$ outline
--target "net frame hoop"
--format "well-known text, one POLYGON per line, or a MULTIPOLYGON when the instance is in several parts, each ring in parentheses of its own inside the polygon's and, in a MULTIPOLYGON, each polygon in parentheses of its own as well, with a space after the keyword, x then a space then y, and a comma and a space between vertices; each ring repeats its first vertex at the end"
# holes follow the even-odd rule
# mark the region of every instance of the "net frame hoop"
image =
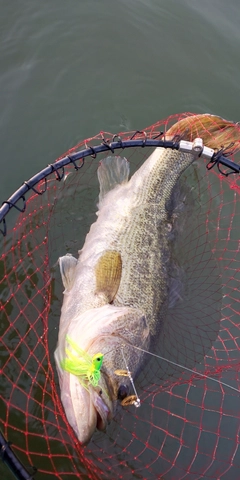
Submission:
MULTIPOLYGON (((54 172, 56 176, 56 180, 61 181, 64 177, 64 167, 72 163, 76 171, 83 167, 85 158, 89 156, 96 158, 98 153, 102 153, 108 151, 115 152, 115 150, 129 148, 160 147, 165 148, 169 148, 173 150, 179 150, 180 144, 180 140, 178 137, 177 141, 167 141, 163 139, 148 139, 145 132, 136 131, 132 136, 130 140, 122 140, 119 135, 114 135, 111 143, 103 139, 103 142, 99 145, 92 147, 90 147, 85 143, 86 148, 65 156, 54 163, 49 165, 28 180, 24 182, 20 188, 14 192, 8 200, 3 202, 0 211, 0 224, 4 225, 2 230, 0 227, 1 234, 6 237, 7 231, 6 222, 5 218, 7 214, 13 207, 22 212, 24 212, 26 207, 25 196, 26 193, 31 190, 41 196, 47 190, 46 178, 54 172), (40 190, 35 189, 34 187, 43 180, 45 180, 44 188, 40 190), (23 208, 19 208, 16 204, 21 198, 23 201, 23 208), (140 134, 144 134, 144 138, 138 139, 134 138, 136 134, 140 134), (75 164, 79 160, 83 160, 80 165, 75 164), (62 168, 62 174, 58 173, 62 168), (114 141, 116 137, 119 141, 114 141)), ((210 169, 214 166, 220 164, 230 169, 232 173, 240 173, 240 166, 231 160, 224 153, 222 149, 218 152, 215 152, 206 167, 210 169)), ((227 176, 229 174, 220 171, 223 175, 227 176)), ((162 131, 158 136, 164 135, 162 131)))

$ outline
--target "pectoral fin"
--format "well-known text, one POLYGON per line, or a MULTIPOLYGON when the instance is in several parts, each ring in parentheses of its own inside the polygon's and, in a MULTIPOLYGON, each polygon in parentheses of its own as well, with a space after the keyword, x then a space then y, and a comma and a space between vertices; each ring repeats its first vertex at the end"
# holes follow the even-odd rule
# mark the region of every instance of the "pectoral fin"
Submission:
POLYGON ((59 258, 60 274, 61 272, 62 281, 66 291, 70 290, 73 284, 75 277, 75 268, 77 263, 77 259, 70 254, 66 254, 65 256, 59 258))
POLYGON ((99 206, 107 193, 118 185, 121 185, 128 182, 129 172, 130 172, 129 163, 126 159, 119 156, 109 156, 104 159, 101 162, 97 172, 100 186, 99 202, 99 206))
POLYGON ((106 298, 107 302, 112 302, 118 290, 121 278, 122 269, 122 265, 121 256, 119 252, 115 251, 106 251, 99 259, 95 269, 96 279, 96 295, 103 294, 106 298))

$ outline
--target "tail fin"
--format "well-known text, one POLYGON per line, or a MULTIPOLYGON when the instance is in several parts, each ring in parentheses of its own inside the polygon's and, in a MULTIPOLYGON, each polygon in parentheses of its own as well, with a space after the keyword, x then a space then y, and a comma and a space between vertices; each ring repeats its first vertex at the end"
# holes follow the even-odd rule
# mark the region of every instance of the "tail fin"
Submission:
POLYGON ((240 125, 223 119, 217 116, 208 114, 200 114, 186 117, 175 124, 166 132, 166 139, 171 140, 176 135, 180 135, 185 140, 191 141, 198 137, 202 138, 204 145, 214 149, 227 148, 231 143, 231 151, 235 152, 240 149, 240 125))

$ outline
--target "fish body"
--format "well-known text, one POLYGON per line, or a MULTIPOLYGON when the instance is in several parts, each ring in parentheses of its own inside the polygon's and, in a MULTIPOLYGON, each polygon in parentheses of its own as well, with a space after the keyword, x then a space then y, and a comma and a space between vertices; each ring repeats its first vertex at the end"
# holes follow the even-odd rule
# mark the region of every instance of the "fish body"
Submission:
POLYGON ((58 344, 55 354, 60 383, 61 398, 68 420, 81 443, 88 443, 96 428, 104 430, 116 411, 118 401, 129 395, 131 388, 130 379, 116 374, 120 370, 125 370, 127 364, 134 379, 143 366, 144 359, 143 352, 132 347, 139 347, 147 351, 157 338, 164 320, 169 299, 169 281, 172 265, 172 244, 174 240, 169 233, 173 222, 171 200, 175 188, 183 172, 191 165, 195 158, 192 154, 170 149, 157 148, 129 180, 129 163, 122 157, 108 157, 99 165, 98 174, 100 187, 99 206, 96 222, 92 224, 78 259, 68 255, 60 258, 59 263, 65 289, 60 322, 58 344), (77 376, 62 369, 67 347, 67 335, 92 357, 99 351, 104 355, 99 383, 96 387, 90 384, 84 389, 77 376))

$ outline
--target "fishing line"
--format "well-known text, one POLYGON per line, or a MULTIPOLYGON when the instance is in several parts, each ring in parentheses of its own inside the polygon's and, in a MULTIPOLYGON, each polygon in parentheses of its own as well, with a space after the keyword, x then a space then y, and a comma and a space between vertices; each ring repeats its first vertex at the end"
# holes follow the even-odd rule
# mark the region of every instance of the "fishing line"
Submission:
MULTIPOLYGON (((208 379, 217 383, 221 385, 223 385, 239 393, 238 389, 226 383, 212 377, 205 374, 203 374, 187 367, 177 363, 173 361, 161 356, 148 351, 136 346, 132 345, 131 346, 131 347, 148 354, 161 360, 163 360, 175 366, 179 367, 192 373, 208 379)), ((129 346, 129 344, 123 344, 123 346, 129 346)), ((129 372, 127 365, 126 366, 126 367, 129 372)), ((132 379, 129 376, 130 380, 132 379)), ((134 391, 135 389, 133 385, 134 391)))
MULTIPOLYGON (((148 351, 136 346, 129 344, 125 343, 127 344, 122 344, 122 347, 131 346, 131 347, 148 354, 154 357, 167 362, 173 365, 188 371, 194 374, 194 375, 198 375, 201 377, 206 378, 226 387, 235 391, 239 393, 238 389, 226 383, 207 375, 208 374, 203 374, 173 361, 161 356, 148 351)), ((133 388, 136 394, 136 392, 136 391, 131 374, 127 366, 125 358, 123 352, 121 347, 121 349, 122 353, 125 364, 128 374, 128 375, 133 386, 133 388)), ((105 353, 105 355, 106 355, 115 349, 111 349, 111 350, 105 353)))
POLYGON ((134 392, 136 396, 136 400, 133 403, 135 407, 140 407, 141 403, 140 398, 139 398, 134 384, 133 379, 130 372, 124 355, 123 350, 121 347, 121 351, 126 368, 128 375, 129 378, 133 388, 134 392))

